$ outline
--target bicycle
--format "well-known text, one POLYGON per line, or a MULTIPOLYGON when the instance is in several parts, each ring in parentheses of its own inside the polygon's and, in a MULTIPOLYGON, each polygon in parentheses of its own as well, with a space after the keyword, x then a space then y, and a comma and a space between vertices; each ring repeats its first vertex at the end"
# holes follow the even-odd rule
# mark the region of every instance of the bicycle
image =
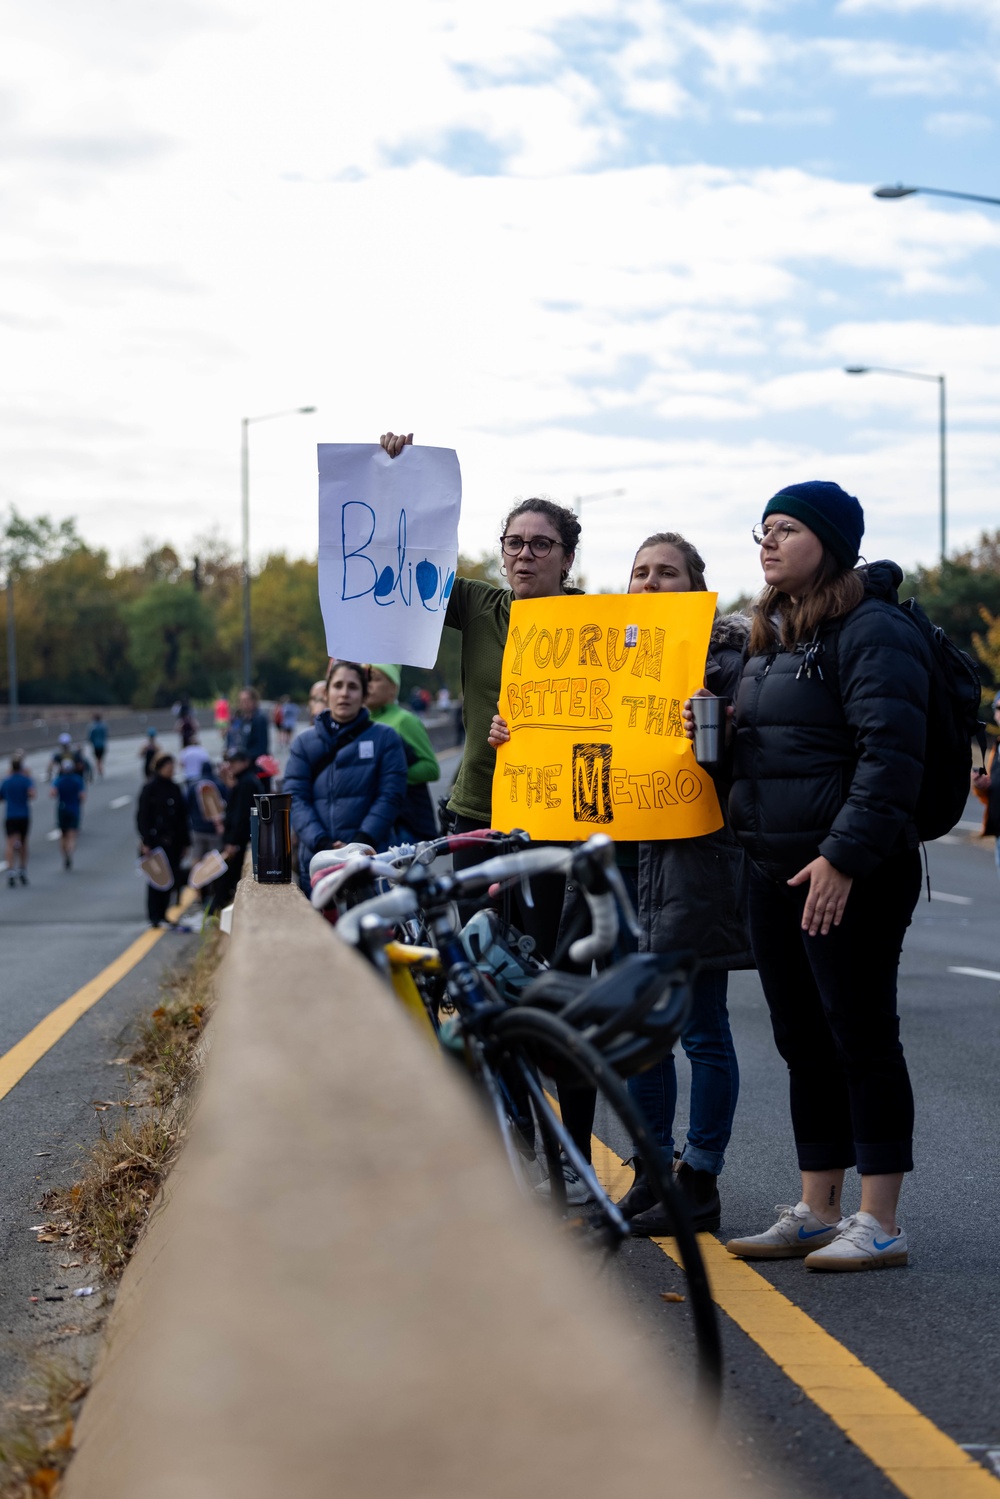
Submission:
POLYGON ((528 847, 525 835, 461 835, 463 847, 474 839, 515 848, 469 869, 434 875, 429 868, 437 854, 456 845, 453 837, 379 856, 351 854, 314 892, 314 905, 338 905, 337 933, 381 970, 412 1015, 422 1010, 422 1024, 450 1053, 460 1056, 495 1119, 509 1163, 524 1195, 537 1199, 546 1186, 556 1213, 586 1244, 611 1254, 630 1237, 630 1225, 563 1122, 549 1086, 593 1088, 633 1153, 638 1156, 667 1215, 687 1280, 697 1348, 699 1396, 710 1411, 718 1407, 722 1352, 715 1312, 700 1251, 672 1172, 621 1079, 658 1059, 675 1043, 684 1022, 695 964, 692 954, 633 954, 593 978, 546 968, 522 951, 522 983, 509 973, 502 979, 488 963, 473 961, 456 922, 455 903, 460 896, 484 895, 538 872, 572 873, 590 912, 591 932, 568 945, 573 961, 583 965, 611 950, 617 937, 619 904, 627 920, 635 920, 614 864, 614 844, 601 834, 576 848, 528 847), (590 1201, 573 1211, 567 1200, 564 1161, 585 1185, 590 1201))

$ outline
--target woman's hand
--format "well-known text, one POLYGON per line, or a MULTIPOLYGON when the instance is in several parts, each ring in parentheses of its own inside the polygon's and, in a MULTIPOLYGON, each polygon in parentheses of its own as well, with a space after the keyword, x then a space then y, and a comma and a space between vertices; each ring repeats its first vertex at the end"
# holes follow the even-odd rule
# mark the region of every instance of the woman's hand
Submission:
POLYGON ((832 926, 840 926, 853 881, 851 877, 843 874, 824 857, 820 855, 787 881, 788 886, 795 887, 808 881, 809 889, 800 926, 811 936, 827 935, 832 926))
POLYGON ((151 847, 146 845, 144 842, 140 846, 140 857, 147 857, 151 852, 151 847))
POLYGON ((984 769, 974 768, 971 773, 971 787, 975 791, 988 789, 990 782, 990 776, 984 769))
POLYGON ((493 716, 488 739, 489 745, 495 749, 510 741, 510 732, 506 719, 498 713, 493 716))
MULTIPOLYGON (((690 698, 684 701, 682 708, 682 715, 686 737, 693 741, 695 736, 693 711, 690 698)), ((729 743, 733 730, 733 722, 735 711, 734 705, 730 703, 727 708, 726 742, 729 743)), ((702 686, 693 693, 691 697, 706 697, 711 698, 717 696, 702 686)))
POLYGON ((413 432, 406 435, 395 434, 390 431, 380 435, 380 445, 388 454, 392 458, 397 457, 406 445, 413 445, 413 432))

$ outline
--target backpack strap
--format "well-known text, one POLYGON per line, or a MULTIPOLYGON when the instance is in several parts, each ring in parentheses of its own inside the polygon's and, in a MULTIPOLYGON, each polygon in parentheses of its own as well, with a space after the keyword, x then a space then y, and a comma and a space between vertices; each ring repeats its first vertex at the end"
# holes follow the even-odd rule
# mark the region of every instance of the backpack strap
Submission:
POLYGON ((312 767, 311 778, 313 785, 322 772, 333 764, 340 752, 369 728, 373 723, 369 716, 362 723, 357 721, 338 733, 335 744, 312 767))

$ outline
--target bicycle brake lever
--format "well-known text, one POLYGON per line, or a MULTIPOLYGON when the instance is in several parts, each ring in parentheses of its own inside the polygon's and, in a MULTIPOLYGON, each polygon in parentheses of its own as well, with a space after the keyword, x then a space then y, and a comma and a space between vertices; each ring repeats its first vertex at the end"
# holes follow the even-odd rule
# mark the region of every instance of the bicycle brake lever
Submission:
POLYGON ((520 880, 520 886, 522 898, 526 907, 530 909, 534 909, 534 901, 531 893, 530 884, 530 879, 526 874, 522 874, 520 880))

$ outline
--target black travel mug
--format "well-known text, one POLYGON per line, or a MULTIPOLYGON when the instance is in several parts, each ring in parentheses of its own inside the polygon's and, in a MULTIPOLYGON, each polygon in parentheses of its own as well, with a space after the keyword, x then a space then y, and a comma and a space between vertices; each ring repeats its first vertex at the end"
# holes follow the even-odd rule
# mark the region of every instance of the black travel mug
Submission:
POLYGON ((255 796, 256 824, 256 856, 254 860, 254 878, 259 883, 290 883, 292 878, 292 862, 290 812, 292 797, 287 793, 270 793, 255 796))

